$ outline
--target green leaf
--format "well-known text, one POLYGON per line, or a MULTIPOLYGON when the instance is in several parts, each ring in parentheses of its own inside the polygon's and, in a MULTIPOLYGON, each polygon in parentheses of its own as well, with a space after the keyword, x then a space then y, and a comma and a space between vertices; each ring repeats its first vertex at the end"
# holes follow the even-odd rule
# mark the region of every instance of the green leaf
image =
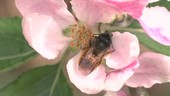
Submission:
POLYGON ((25 63, 23 62, 30 60, 34 55, 35 57, 36 53, 32 48, 30 48, 22 33, 21 23, 21 19, 16 17, 14 18, 1 18, 0 21, 0 72, 2 72, 10 70, 15 68, 23 64, 25 63))
POLYGON ((149 7, 154 6, 161 6, 166 7, 169 11, 170 9, 170 1, 164 0, 160 0, 157 2, 151 3, 147 6, 149 7))
POLYGON ((152 51, 160 53, 170 56, 170 46, 166 46, 159 43, 150 38, 146 33, 134 32, 130 32, 132 33, 138 37, 140 43, 151 50, 154 50, 152 51))
POLYGON ((134 28, 141 28, 141 26, 137 20, 133 20, 133 22, 127 27, 134 28))
MULTIPOLYGON (((49 96, 50 90, 57 72, 59 64, 57 64, 55 65, 47 66, 34 69, 31 70, 27 72, 22 75, 15 81, 10 84, 4 88, 0 90, 0 96, 49 96)), ((56 84, 56 86, 54 90, 53 96, 73 96, 72 90, 71 89, 68 84, 63 72, 62 71, 59 75, 59 78, 56 84)))

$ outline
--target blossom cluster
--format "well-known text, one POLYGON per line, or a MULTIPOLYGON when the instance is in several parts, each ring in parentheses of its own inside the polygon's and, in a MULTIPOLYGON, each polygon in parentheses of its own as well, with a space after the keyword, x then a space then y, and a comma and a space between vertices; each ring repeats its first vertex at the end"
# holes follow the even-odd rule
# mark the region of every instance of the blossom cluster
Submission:
MULTIPOLYGON (((170 46, 170 12, 164 7, 157 6, 153 7, 146 7, 149 3, 158 0, 71 0, 72 12, 68 11, 66 3, 62 0, 16 0, 16 5, 23 17, 22 25, 23 27, 23 33, 30 46, 36 50, 40 54, 44 57, 48 59, 53 59, 58 56, 59 52, 64 48, 68 46, 69 42, 74 38, 64 36, 62 31, 67 28, 70 27, 79 31, 85 31, 93 34, 95 33, 94 28, 98 23, 109 23, 114 20, 113 18, 118 15, 124 14, 128 14, 139 22, 141 26, 150 37, 156 41, 167 46, 170 46)), ((72 83, 83 92, 90 94, 98 93, 103 90, 114 92, 119 91, 125 85, 132 87, 144 87, 148 88, 157 83, 162 83, 170 81, 170 57, 165 55, 153 52, 145 52, 140 54, 140 50, 138 38, 134 35, 128 32, 121 33, 117 31, 112 33, 112 43, 115 51, 108 54, 104 57, 106 60, 106 65, 113 71, 108 71, 104 64, 101 64, 94 69, 90 74, 86 75, 82 74, 78 67, 79 67, 79 60, 81 56, 82 51, 69 60, 67 66, 68 75, 72 83)))

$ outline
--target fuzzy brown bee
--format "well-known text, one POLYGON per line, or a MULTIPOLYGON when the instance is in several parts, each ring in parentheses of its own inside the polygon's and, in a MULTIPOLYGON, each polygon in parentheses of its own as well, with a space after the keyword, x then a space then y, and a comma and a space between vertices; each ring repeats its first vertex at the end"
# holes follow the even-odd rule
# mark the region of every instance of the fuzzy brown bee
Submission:
POLYGON ((79 69, 81 72, 82 70, 84 74, 88 74, 92 72, 96 67, 100 65, 102 60, 105 55, 109 53, 108 50, 112 42, 111 39, 112 35, 110 33, 106 32, 93 37, 92 40, 89 41, 89 45, 90 45, 88 48, 84 49, 84 51, 81 58, 80 57, 79 65, 79 69))

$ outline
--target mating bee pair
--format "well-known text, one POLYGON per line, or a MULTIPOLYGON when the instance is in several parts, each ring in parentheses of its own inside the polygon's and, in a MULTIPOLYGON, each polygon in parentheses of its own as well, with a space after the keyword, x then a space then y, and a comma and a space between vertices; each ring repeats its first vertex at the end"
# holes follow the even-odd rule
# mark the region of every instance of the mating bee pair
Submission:
POLYGON ((107 51, 110 47, 112 43, 111 36, 112 38, 112 34, 106 31, 105 33, 102 33, 93 37, 89 42, 89 47, 84 49, 83 52, 83 53, 80 59, 79 64, 79 70, 83 72, 83 74, 87 74, 86 75, 92 72, 96 67, 100 65, 103 58, 106 54, 111 53, 107 51))

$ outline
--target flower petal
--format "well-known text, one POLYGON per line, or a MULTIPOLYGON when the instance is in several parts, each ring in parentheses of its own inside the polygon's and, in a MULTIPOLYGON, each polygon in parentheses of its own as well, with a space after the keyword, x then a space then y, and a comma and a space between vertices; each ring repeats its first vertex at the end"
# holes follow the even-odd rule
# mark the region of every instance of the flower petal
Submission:
POLYGON ((170 81, 170 57, 160 54, 151 52, 145 52, 147 53, 143 53, 140 57, 139 55, 139 60, 140 66, 135 70, 135 74, 129 79, 128 80, 126 83, 128 86, 135 87, 144 87, 148 88, 157 83, 161 83, 168 82, 170 81))
POLYGON ((82 21, 87 23, 89 26, 93 26, 96 23, 100 22, 107 23, 111 22, 114 17, 115 17, 115 13, 117 13, 118 12, 116 8, 108 5, 109 4, 107 4, 103 2, 100 1, 102 0, 73 0, 71 1, 72 7, 78 19, 82 21))
POLYGON ((86 75, 82 74, 82 73, 78 68, 78 64, 81 54, 82 53, 77 54, 76 56, 69 60, 69 61, 66 67, 67 69, 70 80, 73 84, 83 92, 90 94, 95 94, 103 90, 104 88, 104 82, 106 77, 105 68, 102 66, 101 65, 94 70, 93 71, 93 72, 88 75, 86 75))
MULTIPOLYGON (((110 67, 116 69, 120 69, 125 67, 132 63, 137 58, 139 54, 139 44, 138 40, 135 35, 133 35, 127 32, 123 33, 122 34, 118 32, 114 32, 112 38, 112 44, 114 48, 115 51, 110 54, 109 54, 105 57, 106 59, 106 64, 110 67)), ((111 50, 113 50, 112 48, 111 50)))
POLYGON ((47 15, 53 17, 56 22, 58 22, 58 23, 61 28, 65 28, 67 26, 71 24, 74 24, 75 22, 74 18, 71 13, 67 10, 67 7, 65 3, 64 4, 64 0, 14 0, 16 1, 16 5, 19 10, 24 17, 28 15, 28 14, 37 13, 47 15))
POLYGON ((146 31, 149 36, 158 42, 166 45, 170 45, 170 26, 169 28, 170 22, 170 12, 168 12, 168 10, 166 8, 157 6, 157 7, 146 8, 143 12, 142 16, 139 19, 139 21, 141 25, 146 31))
POLYGON ((119 70, 116 70, 108 74, 105 82, 105 90, 110 91, 119 91, 127 80, 128 79, 134 74, 134 71, 133 70, 137 68, 139 65, 138 61, 134 61, 134 62, 129 65, 129 66, 119 70))
POLYGON ((53 59, 58 55, 59 51, 65 47, 68 42, 68 38, 64 37, 62 34, 61 28, 59 26, 52 17, 49 16, 36 13, 32 14, 25 16, 22 23, 23 27, 23 33, 30 46, 31 46, 39 53, 44 57, 49 59, 53 59))
POLYGON ((118 7, 120 11, 124 12, 134 17, 135 18, 139 18, 141 16, 142 12, 142 11, 146 6, 147 5, 149 0, 104 0, 114 6, 117 6, 118 7))

